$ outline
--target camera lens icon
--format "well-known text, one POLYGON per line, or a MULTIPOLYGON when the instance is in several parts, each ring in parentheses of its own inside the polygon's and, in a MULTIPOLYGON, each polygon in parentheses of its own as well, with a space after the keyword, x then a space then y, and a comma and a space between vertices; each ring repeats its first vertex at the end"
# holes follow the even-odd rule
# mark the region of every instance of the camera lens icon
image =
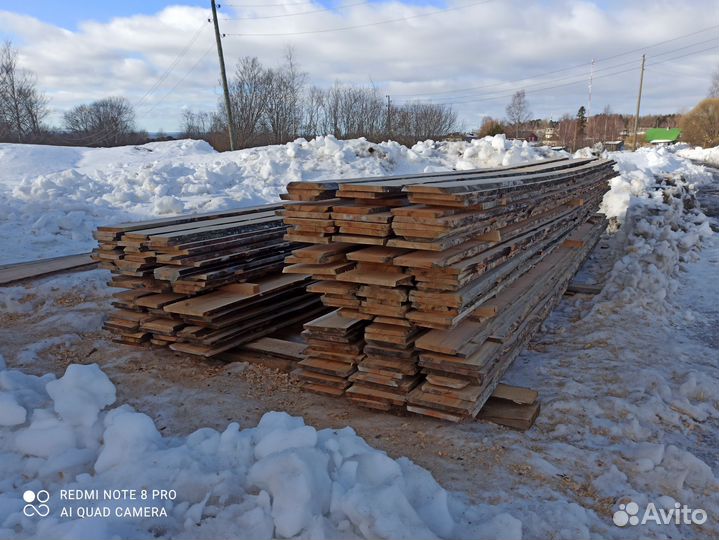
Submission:
POLYGON ((24 515, 28 517, 38 516, 41 517, 46 517, 50 512, 50 507, 46 504, 50 498, 49 492, 45 490, 40 490, 36 492, 27 489, 22 496, 24 502, 26 503, 23 509, 24 515))

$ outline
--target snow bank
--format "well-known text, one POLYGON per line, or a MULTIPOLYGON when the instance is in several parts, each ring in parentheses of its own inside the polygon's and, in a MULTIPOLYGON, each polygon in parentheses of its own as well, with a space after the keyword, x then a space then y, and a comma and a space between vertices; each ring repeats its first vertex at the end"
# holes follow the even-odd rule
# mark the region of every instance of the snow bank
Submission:
POLYGON ((687 145, 683 145, 676 152, 679 156, 698 161, 717 167, 719 167, 719 146, 705 149, 701 147, 690 147, 687 145))
POLYGON ((699 209, 695 194, 696 186, 713 179, 703 167, 694 165, 665 148, 640 149, 634 153, 620 152, 609 155, 617 162, 620 175, 610 181, 611 190, 604 197, 601 209, 610 219, 622 224, 620 231, 625 240, 624 254, 615 264, 607 286, 597 304, 597 309, 610 309, 609 304, 627 309, 630 305, 639 304, 654 314, 661 312, 669 314, 674 310, 665 300, 674 293, 679 285, 679 272, 682 264, 695 259, 704 239, 712 235, 709 220, 699 209))
POLYGON ((552 152, 515 141, 508 141, 501 135, 465 143, 424 141, 408 148, 394 142, 370 143, 364 139, 338 140, 330 136, 232 152, 217 153, 204 141, 184 140, 105 149, 0 144, 0 248, 0 264, 88 251, 95 246, 91 234, 97 225, 196 211, 209 211, 276 201, 288 182, 329 178, 368 176, 509 165, 540 158, 552 152))
POLYGON ((370 446, 350 428, 316 430, 301 419, 279 412, 266 413, 256 427, 242 429, 233 422, 222 433, 206 427, 184 437, 163 437, 151 419, 126 404, 107 410, 116 400, 115 387, 97 365, 70 365, 59 380, 50 375, 38 377, 5 368, 0 361, 0 503, 0 538, 151 538, 155 537, 192 538, 402 538, 521 538, 522 523, 507 513, 466 505, 439 486, 430 473, 404 458, 394 460, 370 446), (22 494, 28 490, 49 492, 49 515, 42 518, 25 515, 22 494), (100 490, 99 500, 63 500, 60 490, 100 490), (137 489, 137 498, 106 499, 104 489, 137 489), (143 518, 125 517, 127 509, 149 508, 143 518), (167 497, 154 496, 152 490, 167 490, 167 497))

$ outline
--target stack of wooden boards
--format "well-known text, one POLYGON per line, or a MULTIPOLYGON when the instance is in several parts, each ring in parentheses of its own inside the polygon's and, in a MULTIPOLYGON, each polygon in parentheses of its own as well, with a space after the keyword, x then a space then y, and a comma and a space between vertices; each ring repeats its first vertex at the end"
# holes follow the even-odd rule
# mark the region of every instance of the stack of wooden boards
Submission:
MULTIPOLYGON (((285 239, 315 244, 295 250, 286 259, 285 274, 308 274, 319 281, 307 289, 322 295, 324 305, 338 309, 332 316, 356 321, 365 329, 362 354, 351 359, 357 371, 345 372, 331 394, 344 395, 362 405, 385 410, 405 410, 455 421, 476 416, 496 387, 502 375, 561 296, 571 278, 605 229, 605 219, 595 214, 613 173, 613 162, 601 159, 557 159, 495 169, 289 184, 284 215, 289 229, 285 239)), ((330 342, 324 350, 325 355, 332 353, 330 342)))
POLYGON ((100 245, 93 255, 102 267, 112 271, 110 286, 127 289, 114 295, 114 310, 104 325, 115 334, 114 341, 130 344, 151 343, 187 353, 210 357, 266 335, 282 327, 303 321, 325 311, 316 296, 305 290, 311 280, 305 275, 285 275, 281 273, 285 258, 295 246, 283 239, 287 228, 277 214, 281 205, 266 205, 221 212, 188 215, 98 228, 94 235, 100 245))
POLYGON ((304 359, 299 362, 299 368, 292 373, 302 382, 303 388, 317 393, 334 396, 341 395, 350 384, 349 378, 356 370, 358 362, 363 358, 363 339, 364 321, 351 319, 341 316, 336 310, 304 324, 303 334, 308 345, 304 352, 304 359))

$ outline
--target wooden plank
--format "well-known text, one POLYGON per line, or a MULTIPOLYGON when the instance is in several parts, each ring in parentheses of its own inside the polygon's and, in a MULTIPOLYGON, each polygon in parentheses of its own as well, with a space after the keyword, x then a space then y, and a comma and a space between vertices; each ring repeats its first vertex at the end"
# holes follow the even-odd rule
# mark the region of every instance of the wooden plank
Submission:
POLYGON ((113 233, 119 233, 172 225, 223 217, 261 212, 282 208, 282 204, 276 203, 274 204, 265 204, 258 206, 231 209, 223 211, 213 211, 205 213, 187 214, 183 215, 157 219, 135 222, 128 222, 98 227, 98 231, 113 233))
POLYGON ((540 403, 520 404, 502 399, 498 399, 492 396, 484 405, 477 415, 478 419, 491 422, 518 430, 525 431, 529 429, 533 426, 540 411, 540 403))
POLYGON ((91 254, 90 253, 80 254, 7 265, 0 267, 0 286, 4 286, 24 280, 31 279, 74 270, 84 269, 88 269, 96 266, 97 262, 91 258, 91 254))
POLYGON ((257 340, 244 344, 241 349, 268 354, 275 356, 289 358, 299 361, 304 358, 303 352, 305 348, 305 344, 269 337, 264 337, 257 340))
POLYGON ((580 283, 572 281, 567 288, 567 292, 571 293, 595 295, 600 293, 603 289, 603 285, 597 285, 580 283))
POLYGON ((307 280, 306 276, 288 275, 280 275, 260 282, 260 292, 253 294, 245 294, 233 292, 227 292, 222 289, 194 298, 183 300, 164 306, 166 312, 182 315, 205 316, 249 300, 258 298, 267 294, 305 283, 307 280))

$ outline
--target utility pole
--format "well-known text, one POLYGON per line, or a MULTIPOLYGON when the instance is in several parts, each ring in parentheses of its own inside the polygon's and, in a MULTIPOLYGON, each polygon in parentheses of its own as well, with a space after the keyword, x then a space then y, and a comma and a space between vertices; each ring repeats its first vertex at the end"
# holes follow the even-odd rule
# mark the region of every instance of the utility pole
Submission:
POLYGON ((593 76, 595 60, 592 59, 590 71, 590 78, 588 88, 589 92, 588 99, 588 105, 587 118, 591 117, 592 103, 592 94, 593 76))
MULTIPOLYGON (((595 60, 592 58, 590 73, 588 102, 587 118, 587 122, 588 132, 590 131, 592 103, 592 94, 593 76, 595 60)), ((592 138, 592 142, 595 140, 592 138)))
POLYGON ((640 110, 640 106, 642 93, 643 83, 643 79, 645 64, 645 56, 643 53, 642 58, 640 76, 640 81, 638 97, 637 102, 636 112, 634 124, 634 139, 633 150, 636 151, 638 144, 638 126, 640 110))
POLYGON ((215 35, 219 60, 221 77, 223 87, 228 123, 228 133, 231 152, 235 149, 234 126, 229 91, 226 74, 225 65, 217 14, 216 0, 211 0, 211 5, 215 35))
POLYGON ((391 100, 390 95, 386 95, 387 103, 387 132, 388 137, 391 136, 391 100))

